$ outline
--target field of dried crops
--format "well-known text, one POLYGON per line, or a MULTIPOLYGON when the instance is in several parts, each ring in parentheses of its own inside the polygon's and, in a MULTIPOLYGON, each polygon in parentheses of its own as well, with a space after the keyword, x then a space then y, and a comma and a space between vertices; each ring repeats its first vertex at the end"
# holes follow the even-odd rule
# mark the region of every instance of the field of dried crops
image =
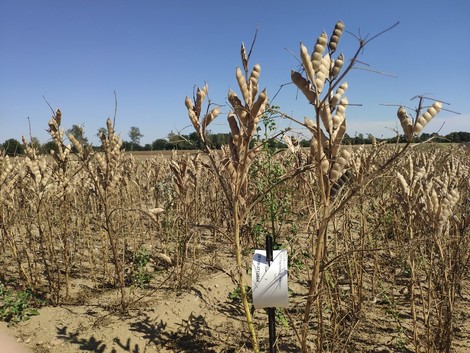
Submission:
POLYGON ((441 111, 444 103, 419 95, 416 109, 399 106, 397 114, 403 133, 404 144, 373 143, 369 148, 353 148, 342 141, 346 133, 347 83, 344 79, 366 44, 384 32, 360 42, 348 65, 336 49, 345 25, 339 20, 330 39, 323 31, 310 54, 302 43, 300 47, 301 69, 291 72, 292 81, 307 100, 315 115, 302 123, 268 105, 267 89, 259 90, 260 64, 249 69, 249 53, 241 46, 242 68, 235 70, 240 95, 229 89, 230 112, 226 115, 230 130, 229 143, 220 150, 212 149, 206 128, 222 111, 208 100, 208 85, 197 89, 193 97, 185 100, 189 118, 200 142, 201 152, 139 157, 126 153, 110 119, 105 132, 100 133, 100 151, 96 151, 69 133, 66 145, 60 109, 49 122, 49 131, 56 148, 48 157, 40 154, 24 139, 26 155, 18 159, 0 155, 0 318, 10 323, 15 333, 32 352, 262 352, 399 352, 470 352, 470 284, 468 278, 470 259, 470 161, 468 148, 460 145, 445 149, 431 143, 412 144, 429 121, 441 111), (252 306, 250 275, 253 249, 263 249, 266 235, 272 235, 275 248, 288 251, 289 307, 270 312, 277 322, 277 339, 268 339, 266 311, 252 306), (291 135, 276 129, 275 117, 289 118, 310 132, 310 150, 303 150, 291 135), (283 151, 271 148, 269 142, 282 136, 289 147, 283 151))
MULTIPOLYGON (((94 351, 100 352, 237 351, 249 348, 249 339, 243 331, 243 315, 236 291, 237 281, 228 207, 206 158, 198 153, 168 156, 152 156, 139 160, 116 149, 112 160, 101 154, 107 164, 101 165, 98 153, 91 153, 84 159, 48 161, 31 150, 24 159, 1 158, 1 281, 6 287, 34 292, 31 304, 40 306, 39 315, 13 327, 35 352, 94 351)), ((329 249, 321 270, 321 304, 312 315, 309 339, 314 344, 320 335, 326 351, 413 351, 413 334, 425 346, 441 351, 436 345, 446 329, 452 329, 453 351, 462 352, 469 348, 468 271, 469 251, 469 154, 464 148, 449 149, 428 148, 423 152, 414 148, 405 159, 386 174, 375 179, 332 219, 324 246, 329 249)), ((289 250, 290 307, 284 312, 279 312, 279 351, 296 351, 296 327, 300 325, 315 246, 313 241, 319 210, 318 182, 313 172, 306 171, 279 185, 267 199, 253 207, 241 229, 244 271, 249 271, 252 248, 263 248, 264 233, 274 232, 276 245, 289 250)), ((274 173, 278 178, 293 167, 308 162, 307 152, 286 150, 273 155, 261 153, 250 171, 246 196, 250 204, 274 173)), ((354 179, 360 179, 366 163, 368 171, 386 160, 396 147, 383 145, 354 151, 354 179)), ((253 315, 263 348, 266 344, 266 314, 262 311, 253 315)), ((348 191, 350 179, 331 202, 341 203, 348 191)))

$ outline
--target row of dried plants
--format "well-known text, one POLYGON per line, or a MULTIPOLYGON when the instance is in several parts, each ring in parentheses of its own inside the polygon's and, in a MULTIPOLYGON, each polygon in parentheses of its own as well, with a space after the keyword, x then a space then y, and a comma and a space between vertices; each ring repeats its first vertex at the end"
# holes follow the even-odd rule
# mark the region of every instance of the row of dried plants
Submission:
POLYGON ((242 67, 236 70, 236 79, 240 92, 228 91, 230 140, 221 151, 213 149, 207 137, 208 127, 221 113, 221 108, 210 103, 207 84, 185 100, 190 120, 201 142, 202 153, 159 155, 140 160, 122 150, 122 142, 111 119, 100 137, 101 147, 99 151, 82 144, 62 129, 62 113, 57 109, 49 123, 49 132, 57 148, 47 156, 40 155, 25 138, 26 156, 13 159, 0 155, 0 178, 1 280, 43 295, 53 306, 73 301, 83 285, 99 290, 114 288, 118 294, 115 306, 125 312, 137 298, 136 285, 148 285, 156 291, 163 286, 178 291, 190 288, 211 271, 218 269, 231 274, 239 289, 251 350, 258 352, 266 346, 262 313, 253 318, 251 300, 245 281, 252 249, 263 246, 263 235, 273 234, 277 246, 288 249, 292 297, 289 309, 283 313, 289 323, 281 332, 277 344, 279 349, 288 345, 304 352, 345 352, 354 340, 370 311, 378 310, 395 321, 396 349, 432 352, 451 351, 459 290, 469 269, 469 153, 463 149, 435 149, 413 144, 413 139, 442 108, 442 103, 419 96, 416 108, 399 107, 397 113, 407 144, 374 143, 371 147, 352 147, 342 142, 346 133, 347 85, 345 80, 362 50, 375 36, 368 40, 359 39, 359 47, 347 64, 344 54, 337 55, 338 44, 344 31, 344 24, 338 21, 330 38, 322 32, 311 51, 300 44, 300 70, 291 72, 292 81, 310 105, 313 117, 300 122, 269 104, 267 90, 259 88, 261 65, 249 66, 251 50, 241 49, 242 67), (310 132, 311 148, 305 151, 288 132, 277 128, 278 117, 290 119, 310 132), (162 275, 152 281, 137 265, 146 253, 162 275), (282 137, 289 147, 285 151, 269 147, 272 140, 282 137), (224 260, 228 248, 233 259, 235 272, 224 260))

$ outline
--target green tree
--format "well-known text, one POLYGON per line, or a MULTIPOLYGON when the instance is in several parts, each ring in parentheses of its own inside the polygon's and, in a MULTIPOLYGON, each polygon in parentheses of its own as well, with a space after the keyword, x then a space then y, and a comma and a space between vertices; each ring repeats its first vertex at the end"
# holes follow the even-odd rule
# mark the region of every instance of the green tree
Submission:
POLYGON ((24 154, 24 147, 22 143, 15 139, 11 138, 12 139, 9 139, 4 142, 2 147, 5 152, 8 156, 13 156, 20 155, 24 154))
POLYGON ((141 133, 139 128, 135 126, 132 126, 129 131, 128 135, 130 138, 132 143, 138 145, 140 145, 140 139, 145 135, 141 134, 141 133))
POLYGON ((155 150, 165 150, 169 149, 169 144, 167 140, 165 139, 158 139, 154 141, 153 141, 152 145, 152 149, 155 150))

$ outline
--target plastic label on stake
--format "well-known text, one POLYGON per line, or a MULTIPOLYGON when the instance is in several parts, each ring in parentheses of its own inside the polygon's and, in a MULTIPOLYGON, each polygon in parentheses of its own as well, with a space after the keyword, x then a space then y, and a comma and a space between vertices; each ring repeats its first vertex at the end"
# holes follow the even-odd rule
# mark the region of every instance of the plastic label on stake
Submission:
POLYGON ((252 284, 253 304, 256 309, 262 308, 277 307, 288 308, 288 271, 287 267, 288 259, 287 250, 277 250, 273 251, 273 261, 268 265, 265 250, 255 250, 252 266, 252 284))

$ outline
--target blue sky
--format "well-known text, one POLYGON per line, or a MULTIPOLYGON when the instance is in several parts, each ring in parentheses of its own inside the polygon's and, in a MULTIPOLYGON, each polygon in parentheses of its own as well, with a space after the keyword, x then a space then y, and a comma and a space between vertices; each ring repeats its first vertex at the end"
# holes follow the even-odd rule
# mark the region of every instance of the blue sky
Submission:
MULTIPOLYGON (((470 107, 469 103, 470 57, 470 0, 407 0, 267 1, 263 0, 211 1, 170 0, 166 1, 74 0, 0 0, 0 143, 9 138, 21 139, 21 135, 29 136, 28 116, 31 122, 32 134, 44 142, 48 140, 46 129, 51 112, 43 97, 56 109, 62 109, 64 128, 70 128, 73 124, 82 125, 91 142, 97 142, 96 132, 114 112, 114 90, 118 96, 117 129, 127 141, 130 126, 138 126, 143 134, 142 145, 167 136, 170 131, 191 132, 183 98, 192 95, 194 85, 208 84, 211 101, 224 105, 222 112, 228 112, 226 96, 229 87, 237 91, 235 68, 240 65, 240 43, 251 44, 255 30, 260 28, 251 61, 261 65, 260 85, 268 89, 271 98, 282 84, 290 82, 290 70, 297 68, 297 61, 288 49, 298 55, 300 41, 311 50, 319 34, 324 30, 330 35, 337 20, 341 19, 350 32, 373 35, 400 20, 399 26, 368 44, 360 58, 373 69, 398 76, 392 77, 355 69, 347 80, 349 102, 363 105, 347 108, 348 134, 372 133, 376 136, 390 136, 397 125, 396 108, 379 105, 385 103, 414 106, 413 96, 425 93, 450 103, 448 108, 462 114, 443 112, 425 128, 425 132, 435 132, 444 124, 441 133, 453 131, 470 131, 470 107)), ((299 119, 313 115, 304 98, 298 95, 294 85, 286 85, 272 103, 280 106, 284 112, 299 119)), ((345 33, 337 50, 350 59, 357 47, 357 39, 345 33)), ((228 131, 225 113, 215 120, 212 130, 218 132, 228 131)), ((278 121, 280 127, 289 125, 297 132, 299 127, 285 121, 278 121)))

